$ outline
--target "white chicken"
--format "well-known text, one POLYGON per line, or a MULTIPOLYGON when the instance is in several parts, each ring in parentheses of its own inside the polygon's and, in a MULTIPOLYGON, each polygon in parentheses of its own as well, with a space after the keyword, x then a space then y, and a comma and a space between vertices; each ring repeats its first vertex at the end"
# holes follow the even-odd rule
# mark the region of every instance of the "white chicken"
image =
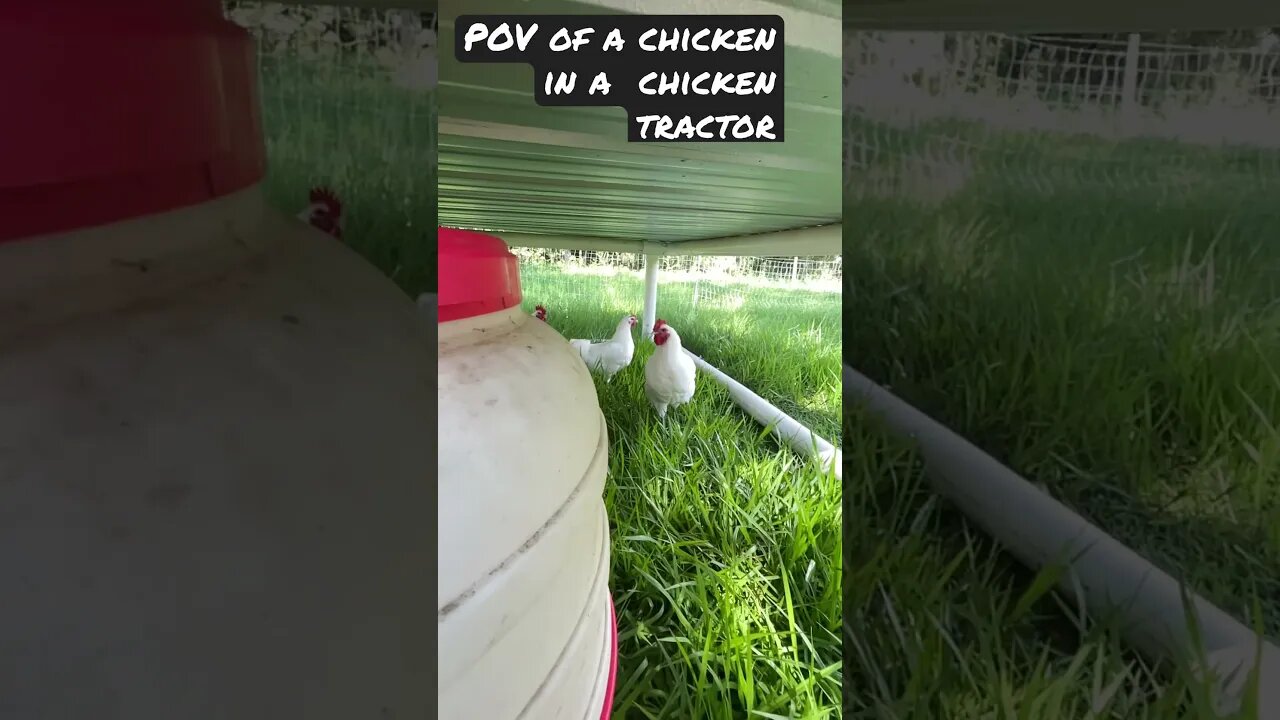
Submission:
POLYGON ((674 329, 660 318, 655 323, 652 337, 657 348, 645 364, 645 394, 661 418, 665 418, 667 408, 687 403, 692 399, 695 391, 696 367, 693 361, 683 350, 681 339, 674 329))
POLYGON ((544 306, 538 304, 535 308, 535 312, 530 315, 535 318, 544 322, 548 321, 547 320, 547 312, 544 306))
POLYGON ((598 370, 604 373, 607 381, 611 381, 612 376, 630 364, 634 354, 635 346, 630 329, 637 323, 637 318, 632 314, 620 320, 612 337, 608 340, 594 343, 584 339, 572 339, 569 344, 577 350, 587 367, 592 370, 598 370))
POLYGON ((342 203, 332 191, 324 187, 314 187, 309 194, 309 205, 298 214, 298 218, 327 233, 340 240, 342 239, 342 203))
POLYGON ((418 310, 422 313, 424 317, 427 317, 434 322, 438 316, 438 302, 436 293, 422 293, 417 298, 416 303, 418 310))

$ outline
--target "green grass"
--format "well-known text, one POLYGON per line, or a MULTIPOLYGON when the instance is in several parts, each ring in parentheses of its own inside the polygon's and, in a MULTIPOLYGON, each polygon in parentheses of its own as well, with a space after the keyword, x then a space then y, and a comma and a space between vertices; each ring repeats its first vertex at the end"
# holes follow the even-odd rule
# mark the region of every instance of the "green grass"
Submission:
MULTIPOLYGON (((673 411, 660 423, 643 394, 643 365, 654 346, 639 340, 633 364, 608 383, 597 377, 596 384, 610 436, 610 473, 605 498, 613 530, 613 590, 618 613, 621 657, 614 717, 632 719, 838 718, 841 683, 841 487, 835 479, 777 443, 734 405, 723 388, 701 373, 694 401, 673 411)), ((743 306, 734 311, 690 308, 691 288, 675 283, 660 286, 659 315, 678 329, 688 348, 838 443, 840 426, 839 363, 840 334, 839 295, 747 289, 743 306)), ((540 303, 549 309, 549 323, 567 337, 607 337, 624 314, 639 314, 643 283, 633 276, 568 275, 548 266, 526 265, 521 272, 527 310, 540 303)))
POLYGON ((1111 625, 1082 616, 1074 607, 1048 592, 1061 571, 1051 568, 1035 576, 1023 570, 927 488, 920 459, 906 441, 893 439, 873 420, 853 410, 847 420, 847 452, 844 509, 846 551, 844 656, 846 689, 844 717, 911 720, 1078 720, 1098 718, 1162 720, 1221 717, 1211 710, 1211 690, 1180 666, 1155 666, 1126 648, 1111 625))
MULTIPOLYGON (((1165 143, 1118 143, 995 136, 991 146, 1026 147, 1021 166, 979 167, 961 191, 927 210, 900 200, 849 200, 844 211, 857 235, 845 234, 845 357, 850 364, 975 443, 1228 610, 1276 635, 1280 627, 1280 283, 1280 206, 1262 182, 1239 183, 1240 149, 1218 155, 1165 143), (1086 168, 1093 156, 1142 173, 1156 154, 1201 180, 1179 191, 1155 181, 1114 190, 1086 168), (1040 169, 1056 180, 1049 191, 1015 181, 1040 169)), ((1152 673, 1116 646, 1112 635, 1076 621, 1048 595, 1020 615, 1010 610, 1038 584, 919 485, 919 466, 909 449, 891 449, 875 425, 856 413, 847 417, 846 446, 867 448, 845 458, 862 469, 848 473, 845 513, 851 593, 845 607, 856 642, 845 641, 853 717, 956 718, 1211 717, 1195 704, 1195 688, 1169 672, 1152 673), (1090 717, 1082 702, 1118 681, 1109 711, 1090 717), (932 709, 907 711, 913 700, 932 709)), ((1277 157, 1254 153, 1257 167, 1276 167, 1277 157)))
POLYGON ((265 189, 269 203, 293 216, 306 207, 309 188, 319 184, 330 186, 344 203, 344 240, 412 296, 436 288, 437 175, 436 170, 437 138, 435 92, 405 90, 390 83, 386 70, 364 67, 351 60, 327 59, 309 62, 290 57, 267 57, 263 61, 261 90, 269 166, 265 189))

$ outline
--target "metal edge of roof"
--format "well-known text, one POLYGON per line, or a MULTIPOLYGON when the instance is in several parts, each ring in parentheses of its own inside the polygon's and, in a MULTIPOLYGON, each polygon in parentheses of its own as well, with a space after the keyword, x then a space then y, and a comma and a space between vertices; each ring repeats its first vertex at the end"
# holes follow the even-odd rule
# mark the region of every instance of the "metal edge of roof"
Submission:
POLYGON ((842 222, 828 224, 746 235, 658 243, 638 240, 494 231, 487 231, 513 246, 558 249, 643 253, 649 255, 702 255, 753 256, 778 254, 798 256, 842 255, 842 222))
POLYGON ((777 15, 783 18, 788 46, 802 48, 830 56, 842 57, 842 35, 839 23, 832 23, 842 16, 842 8, 835 3, 830 3, 829 12, 823 13, 767 0, 577 0, 584 4, 623 13, 642 15, 777 15))
POLYGON ((405 10, 434 13, 439 10, 439 2, 435 0, 282 0, 280 4, 299 6, 340 6, 350 8, 358 8, 374 10, 405 10))
POLYGON ((1219 0, 1212 2, 1178 4, 1148 0, 1129 2, 1091 0, 1075 3, 1041 0, 1034 2, 1011 0, 845 0, 843 7, 843 24, 846 29, 924 31, 1087 32, 1163 31, 1170 30, 1226 30, 1280 24, 1280 4, 1267 5, 1256 0, 1219 0))

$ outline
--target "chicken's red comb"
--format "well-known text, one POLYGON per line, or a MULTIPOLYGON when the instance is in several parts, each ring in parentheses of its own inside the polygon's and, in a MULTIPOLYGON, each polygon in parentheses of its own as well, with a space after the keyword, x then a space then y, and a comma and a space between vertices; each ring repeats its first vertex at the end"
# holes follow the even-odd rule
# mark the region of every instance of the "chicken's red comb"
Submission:
POLYGON ((321 186, 310 189, 309 199, 312 204, 321 204, 325 205, 329 213, 336 217, 341 216, 342 205, 340 201, 334 193, 326 187, 321 186))
POLYGON ((544 312, 545 314, 546 310, 542 305, 537 305, 536 307, 535 305, 535 310, 544 312))
POLYGON ((657 319, 654 324, 654 329, 658 329, 666 325, 667 325, 666 321, 662 319, 657 319))

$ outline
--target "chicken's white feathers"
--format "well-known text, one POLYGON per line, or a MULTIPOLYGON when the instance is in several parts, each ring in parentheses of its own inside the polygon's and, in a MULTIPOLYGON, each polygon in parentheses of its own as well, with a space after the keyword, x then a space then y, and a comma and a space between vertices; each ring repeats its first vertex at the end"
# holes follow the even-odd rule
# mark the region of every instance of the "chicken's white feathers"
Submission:
POLYGON ((593 342, 583 339, 572 339, 569 344, 577 351, 589 370, 604 372, 607 382, 616 373, 629 365, 634 355, 635 345, 630 331, 636 322, 635 316, 627 316, 620 320, 611 339, 600 342, 593 342))
POLYGON ((645 363, 645 394, 660 417, 665 417, 667 409, 687 403, 692 399, 696 386, 696 367, 692 359, 684 352, 681 340, 673 327, 659 320, 654 329, 655 351, 645 363))

